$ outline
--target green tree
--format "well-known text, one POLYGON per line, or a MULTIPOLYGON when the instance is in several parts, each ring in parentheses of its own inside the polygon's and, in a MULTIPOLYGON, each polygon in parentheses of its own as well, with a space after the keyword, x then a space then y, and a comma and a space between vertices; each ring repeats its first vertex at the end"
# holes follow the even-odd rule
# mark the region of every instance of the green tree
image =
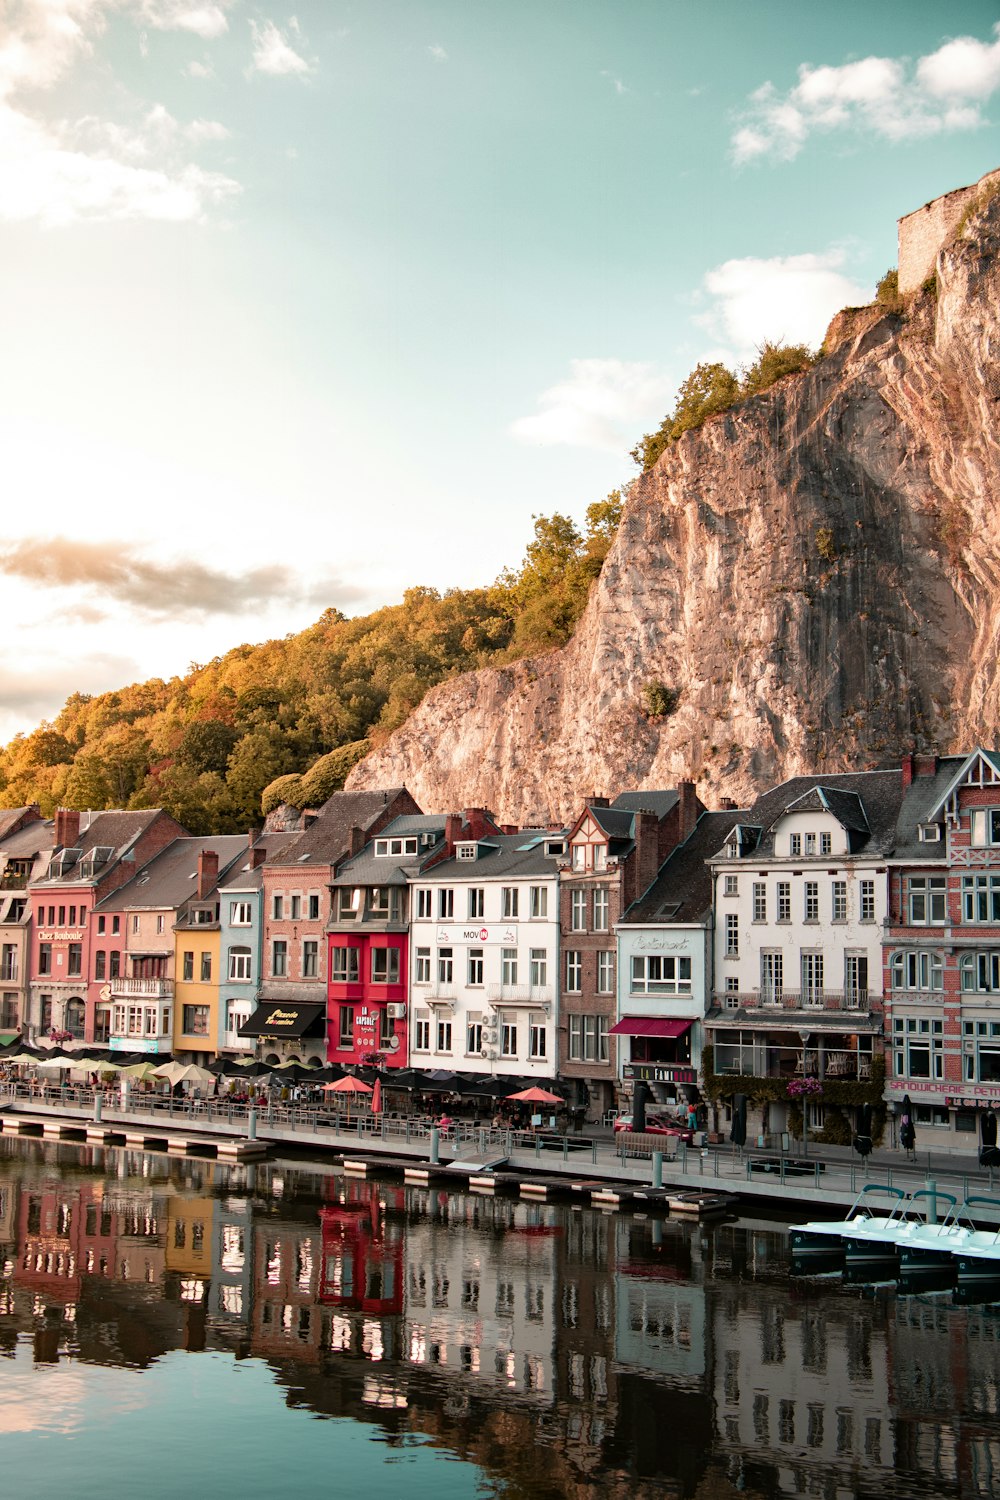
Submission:
POLYGON ((217 719, 201 719, 189 724, 185 729, 175 756, 179 763, 198 773, 210 771, 221 775, 225 774, 230 756, 239 738, 239 734, 236 728, 217 719))
POLYGON ((699 363, 681 385, 674 408, 655 433, 645 435, 629 456, 646 471, 652 468, 668 445, 678 440, 685 432, 701 426, 708 418, 729 409, 740 396, 740 387, 736 376, 723 363, 699 363))
POLYGON ((814 354, 804 345, 786 345, 766 341, 758 348, 758 358, 744 373, 740 389, 741 395, 747 397, 762 393, 784 376, 808 370, 814 362, 814 354))

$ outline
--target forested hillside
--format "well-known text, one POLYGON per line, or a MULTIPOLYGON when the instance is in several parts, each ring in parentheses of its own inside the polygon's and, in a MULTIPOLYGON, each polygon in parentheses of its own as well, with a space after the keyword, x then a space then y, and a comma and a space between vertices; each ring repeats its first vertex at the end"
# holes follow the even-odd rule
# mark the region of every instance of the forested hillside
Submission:
POLYGON ((505 570, 491 587, 468 590, 409 589, 400 603, 351 620, 330 609, 309 629, 284 639, 242 646, 167 682, 155 679, 96 696, 73 694, 55 719, 0 749, 0 800, 9 807, 38 802, 48 816, 57 805, 86 809, 162 806, 194 833, 228 832, 252 826, 279 801, 314 807, 341 786, 352 764, 401 725, 431 687, 457 674, 557 647, 569 639, 617 529, 622 499, 617 492, 588 508, 584 533, 563 515, 535 518, 534 535, 518 570, 505 570))

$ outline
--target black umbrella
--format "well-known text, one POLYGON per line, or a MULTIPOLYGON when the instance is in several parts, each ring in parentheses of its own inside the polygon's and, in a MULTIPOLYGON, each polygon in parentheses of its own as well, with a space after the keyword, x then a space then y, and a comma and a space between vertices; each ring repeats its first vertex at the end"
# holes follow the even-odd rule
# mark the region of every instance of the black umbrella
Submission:
POLYGON ((903 1097, 899 1136, 901 1146, 907 1151, 912 1151, 915 1147, 915 1130, 913 1120, 913 1109, 908 1094, 903 1097))
POLYGON ((732 1122, 730 1134, 730 1140, 736 1146, 741 1147, 745 1145, 747 1137, 747 1096, 741 1093, 733 1095, 732 1112, 732 1122))
POLYGON ((646 1124, 646 1109, 647 1103, 651 1096, 651 1092, 646 1082, 641 1079, 635 1082, 632 1105, 632 1131, 639 1133, 644 1132, 646 1124))
POLYGON ((980 1165, 992 1168, 1000 1165, 1000 1151, 997 1147, 997 1116, 992 1110, 987 1110, 980 1116, 980 1127, 982 1144, 979 1154, 980 1165))
POLYGON ((872 1105, 865 1103, 859 1107, 857 1117, 857 1129, 853 1142, 854 1150, 865 1159, 871 1152, 873 1147, 871 1132, 872 1122, 872 1105))

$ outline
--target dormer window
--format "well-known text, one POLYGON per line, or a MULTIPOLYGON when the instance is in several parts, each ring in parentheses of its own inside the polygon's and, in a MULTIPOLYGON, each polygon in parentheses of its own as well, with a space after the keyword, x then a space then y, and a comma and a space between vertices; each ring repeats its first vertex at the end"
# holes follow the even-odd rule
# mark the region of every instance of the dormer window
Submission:
POLYGON ((598 871, 603 871, 607 869, 608 850, 606 845, 601 844, 594 846, 593 854, 594 856, 594 869, 598 871))
POLYGON ((545 856, 551 858, 557 858, 565 855, 565 840, 559 839, 554 839, 545 841, 545 856))
POLYGON ((455 850, 456 859, 462 861, 473 861, 477 859, 478 849, 478 845, 474 842, 456 843, 455 850))
POLYGON ((418 851, 418 841, 417 836, 403 838, 383 838, 375 839, 375 857, 385 857, 409 855, 415 855, 418 851))
POLYGON ((941 841, 941 825, 934 823, 918 825, 918 841, 931 843, 941 841))
POLYGON ((572 868, 577 871, 583 871, 586 866, 586 846, 581 843, 577 843, 572 846, 572 868))

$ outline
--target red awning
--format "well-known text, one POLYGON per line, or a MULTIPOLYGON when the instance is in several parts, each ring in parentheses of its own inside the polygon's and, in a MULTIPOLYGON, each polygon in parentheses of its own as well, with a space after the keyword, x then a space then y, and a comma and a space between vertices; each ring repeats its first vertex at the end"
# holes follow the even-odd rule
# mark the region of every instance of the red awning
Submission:
POLYGON ((651 1036, 665 1038, 676 1038, 686 1033, 693 1024, 691 1020, 680 1020, 651 1017, 626 1016, 610 1028, 610 1035, 651 1036))

